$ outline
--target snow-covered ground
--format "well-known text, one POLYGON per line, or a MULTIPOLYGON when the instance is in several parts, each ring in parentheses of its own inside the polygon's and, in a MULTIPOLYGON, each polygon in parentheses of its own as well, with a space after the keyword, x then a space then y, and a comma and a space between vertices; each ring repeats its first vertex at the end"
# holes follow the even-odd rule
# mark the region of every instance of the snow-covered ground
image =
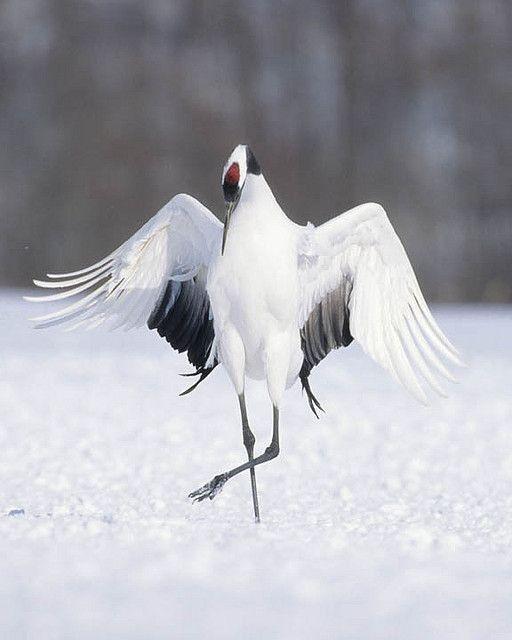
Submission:
MULTIPOLYGON (((189 381, 176 375, 189 367, 158 336, 147 331, 124 333, 34 331, 26 321, 35 308, 19 300, 20 293, 2 293, 0 305, 0 639, 108 638, 131 639, 231 638, 262 639, 491 639, 512 638, 512 308, 437 308, 439 322, 470 363, 449 398, 428 409, 416 404, 355 346, 333 354, 312 373, 312 386, 328 412, 316 421, 298 387, 288 392, 282 414, 282 455, 257 471, 263 522, 258 527, 252 522, 249 477, 244 475, 232 480, 215 500, 192 505, 186 495, 218 473, 244 461, 236 397, 220 368, 189 397, 176 397, 189 381)), ((271 411, 263 389, 256 385, 248 388, 249 413, 261 452, 269 441, 271 411)))

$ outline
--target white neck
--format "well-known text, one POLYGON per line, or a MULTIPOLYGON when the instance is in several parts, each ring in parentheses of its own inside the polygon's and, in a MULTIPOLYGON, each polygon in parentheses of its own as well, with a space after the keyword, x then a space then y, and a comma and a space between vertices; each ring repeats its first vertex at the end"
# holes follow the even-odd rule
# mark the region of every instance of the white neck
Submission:
POLYGON ((263 175, 248 174, 245 182, 239 202, 234 212, 234 216, 241 215, 249 209, 252 214, 256 213, 261 214, 285 216, 263 175))

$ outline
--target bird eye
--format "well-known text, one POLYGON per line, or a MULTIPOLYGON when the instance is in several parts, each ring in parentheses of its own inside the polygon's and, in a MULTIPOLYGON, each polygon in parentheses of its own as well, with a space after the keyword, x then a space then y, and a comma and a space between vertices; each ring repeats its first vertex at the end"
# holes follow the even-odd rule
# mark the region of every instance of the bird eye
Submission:
POLYGON ((238 163, 233 163, 229 168, 225 175, 224 179, 224 183, 231 186, 234 186, 238 184, 240 177, 240 171, 238 163))

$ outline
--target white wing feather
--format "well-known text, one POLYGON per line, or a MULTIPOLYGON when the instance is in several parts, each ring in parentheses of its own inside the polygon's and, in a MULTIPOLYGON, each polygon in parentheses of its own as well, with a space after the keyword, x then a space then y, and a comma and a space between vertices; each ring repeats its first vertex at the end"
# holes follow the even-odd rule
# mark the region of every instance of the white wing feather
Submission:
POLYGON ((81 326, 92 328, 105 322, 112 328, 122 327, 128 329, 145 324, 161 297, 170 279, 181 281, 194 277, 201 268, 208 266, 215 251, 221 249, 222 225, 210 211, 194 198, 185 194, 178 194, 125 243, 104 259, 89 267, 64 274, 48 274, 50 281, 33 280, 36 285, 43 288, 68 290, 51 295, 38 297, 25 297, 29 301, 50 302, 63 300, 75 296, 80 296, 77 301, 60 310, 33 319, 39 328, 64 323, 70 328, 81 326))
POLYGON ((365 352, 386 369, 420 401, 427 403, 425 388, 429 387, 444 396, 438 377, 454 380, 442 359, 458 365, 462 364, 455 349, 441 331, 427 306, 406 253, 383 208, 379 204, 369 203, 358 206, 316 228, 311 225, 302 230, 300 253, 300 277, 302 294, 298 326, 303 327, 313 310, 330 291, 340 288, 346 293, 350 333, 360 344, 365 352))

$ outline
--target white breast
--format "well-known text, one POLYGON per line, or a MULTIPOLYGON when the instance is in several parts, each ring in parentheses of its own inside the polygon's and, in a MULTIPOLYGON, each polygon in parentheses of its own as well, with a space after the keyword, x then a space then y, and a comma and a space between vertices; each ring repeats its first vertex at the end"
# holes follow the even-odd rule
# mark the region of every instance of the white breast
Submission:
POLYGON ((228 233, 224 255, 217 257, 210 270, 207 287, 211 302, 217 340, 221 341, 226 328, 235 329, 241 338, 245 349, 247 373, 259 378, 263 373, 263 356, 267 340, 278 333, 296 334, 298 343, 297 311, 298 307, 298 281, 296 237, 291 224, 277 203, 262 176, 249 176, 246 183, 239 203, 233 215, 228 233))

